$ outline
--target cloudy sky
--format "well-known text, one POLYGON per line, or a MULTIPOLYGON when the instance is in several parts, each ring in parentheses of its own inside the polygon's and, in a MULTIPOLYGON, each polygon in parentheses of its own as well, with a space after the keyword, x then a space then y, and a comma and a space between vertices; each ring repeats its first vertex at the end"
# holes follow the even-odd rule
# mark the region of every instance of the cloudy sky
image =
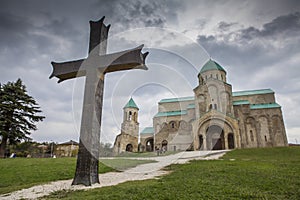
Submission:
POLYGON ((252 89, 272 88, 276 93, 276 100, 282 107, 289 142, 300 142, 300 92, 300 4, 298 0, 229 0, 203 1, 195 0, 151 1, 93 0, 89 1, 59 0, 44 1, 32 0, 1 0, 0 5, 0 82, 4 83, 21 78, 27 86, 28 91, 38 102, 46 118, 43 122, 38 124, 39 130, 32 134, 32 138, 37 141, 47 141, 64 142, 72 139, 78 141, 83 92, 84 78, 79 78, 57 84, 57 80, 48 78, 52 71, 51 61, 69 61, 87 57, 89 35, 89 20, 97 20, 106 15, 105 24, 111 24, 108 46, 108 53, 135 47, 145 43, 145 50, 150 52, 146 62, 149 71, 137 70, 108 74, 105 81, 104 102, 101 138, 103 142, 113 142, 114 138, 120 131, 120 124, 122 120, 122 109, 132 95, 140 109, 139 113, 140 129, 152 125, 152 117, 157 111, 157 102, 162 98, 166 98, 193 95, 192 89, 197 86, 197 74, 206 60, 211 56, 227 70, 228 83, 232 84, 234 91, 252 89))

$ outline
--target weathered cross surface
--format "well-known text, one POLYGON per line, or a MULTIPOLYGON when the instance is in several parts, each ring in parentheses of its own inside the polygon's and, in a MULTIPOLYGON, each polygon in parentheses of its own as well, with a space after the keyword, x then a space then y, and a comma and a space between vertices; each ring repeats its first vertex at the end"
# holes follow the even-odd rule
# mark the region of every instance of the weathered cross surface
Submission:
POLYGON ((58 82, 82 76, 86 76, 82 116, 81 123, 79 148, 75 176, 72 185, 77 185, 81 184, 89 186, 95 183, 99 183, 98 168, 101 123, 103 98, 104 78, 106 73, 124 70, 137 69, 142 69, 147 70, 145 63, 145 59, 148 53, 149 52, 143 53, 141 52, 143 45, 133 49, 111 54, 106 54, 107 48, 107 38, 110 25, 107 26, 103 23, 104 17, 98 21, 90 21, 90 30, 89 53, 88 58, 74 61, 60 63, 50 62, 53 66, 53 71, 49 78, 55 77, 59 78, 58 82))

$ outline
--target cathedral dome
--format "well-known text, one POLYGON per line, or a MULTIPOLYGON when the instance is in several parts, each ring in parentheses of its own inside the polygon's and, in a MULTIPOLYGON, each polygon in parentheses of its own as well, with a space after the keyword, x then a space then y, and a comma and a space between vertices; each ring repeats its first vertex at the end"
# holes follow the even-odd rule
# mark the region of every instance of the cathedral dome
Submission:
POLYGON ((213 70, 217 70, 225 72, 226 75, 226 72, 222 66, 221 66, 216 62, 211 59, 208 59, 210 60, 206 62, 200 71, 200 74, 204 72, 213 70))

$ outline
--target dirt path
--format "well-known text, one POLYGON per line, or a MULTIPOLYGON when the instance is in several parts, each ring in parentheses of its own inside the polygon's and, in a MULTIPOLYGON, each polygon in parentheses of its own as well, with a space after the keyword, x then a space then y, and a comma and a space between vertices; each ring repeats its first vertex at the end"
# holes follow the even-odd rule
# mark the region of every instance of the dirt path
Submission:
POLYGON ((99 175, 100 184, 96 184, 89 187, 83 186, 84 185, 71 186, 72 180, 66 180, 51 182, 47 184, 39 185, 26 189, 24 189, 0 196, 1 200, 31 199, 35 199, 44 196, 48 195, 53 192, 61 190, 85 190, 107 186, 111 186, 128 181, 139 180, 151 179, 160 176, 164 175, 168 172, 161 170, 161 169, 171 164, 175 164, 177 163, 182 164, 187 162, 191 160, 202 160, 217 159, 224 155, 227 151, 193 151, 189 152, 183 152, 167 156, 162 156, 147 158, 133 158, 136 159, 144 159, 155 160, 159 162, 153 163, 143 164, 133 168, 127 170, 123 172, 112 172, 99 175))

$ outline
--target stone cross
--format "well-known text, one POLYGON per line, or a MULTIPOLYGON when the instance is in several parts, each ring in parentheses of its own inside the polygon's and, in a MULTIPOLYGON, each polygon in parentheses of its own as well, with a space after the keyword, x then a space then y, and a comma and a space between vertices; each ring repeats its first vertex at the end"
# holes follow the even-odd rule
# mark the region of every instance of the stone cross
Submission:
POLYGON ((79 148, 75 176, 72 185, 77 185, 81 184, 89 186, 95 183, 99 183, 98 168, 99 156, 101 123, 103 98, 104 78, 106 73, 124 70, 137 69, 142 69, 147 70, 145 63, 145 59, 148 53, 149 52, 143 53, 141 52, 143 45, 133 49, 111 54, 106 54, 108 33, 110 25, 107 26, 103 23, 104 17, 98 21, 90 21, 90 30, 89 53, 87 58, 74 61, 59 63, 51 62, 53 67, 53 71, 49 78, 55 77, 59 78, 58 82, 82 76, 86 76, 85 85, 83 107, 81 123, 79 148))

